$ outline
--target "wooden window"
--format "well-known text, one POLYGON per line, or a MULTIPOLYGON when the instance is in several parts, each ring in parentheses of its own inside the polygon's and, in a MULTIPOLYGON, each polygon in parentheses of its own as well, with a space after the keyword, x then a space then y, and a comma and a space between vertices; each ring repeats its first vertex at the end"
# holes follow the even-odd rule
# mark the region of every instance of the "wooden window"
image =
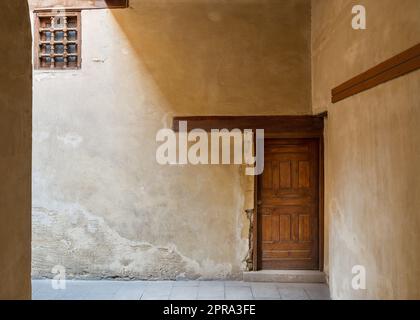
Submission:
POLYGON ((80 69, 81 65, 81 16, 80 11, 66 11, 58 12, 51 11, 49 12, 34 12, 35 21, 34 36, 34 65, 35 69, 48 70, 57 70, 80 69))

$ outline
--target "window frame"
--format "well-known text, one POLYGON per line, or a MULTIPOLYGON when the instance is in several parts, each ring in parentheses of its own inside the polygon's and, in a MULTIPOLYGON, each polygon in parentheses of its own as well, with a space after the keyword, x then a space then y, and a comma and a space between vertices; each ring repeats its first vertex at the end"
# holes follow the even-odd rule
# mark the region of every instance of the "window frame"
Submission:
MULTIPOLYGON (((37 10, 33 12, 34 16, 34 55, 34 69, 41 71, 56 71, 77 70, 81 70, 82 58, 82 34, 81 9, 67 9, 58 11, 52 10, 37 10), (77 37, 75 43, 77 47, 76 51, 77 61, 76 66, 69 67, 65 65, 63 68, 51 67, 41 67, 41 46, 43 43, 40 36, 41 34, 41 30, 40 19, 47 17, 76 17, 76 27, 74 28, 77 33, 77 37)), ((53 33, 61 28, 56 28, 52 25, 49 32, 53 33)), ((50 43, 52 45, 57 44, 56 42, 51 40, 50 43)), ((62 43, 66 46, 66 42, 62 41, 57 42, 62 43)), ((66 57, 66 49, 62 56, 66 57)))

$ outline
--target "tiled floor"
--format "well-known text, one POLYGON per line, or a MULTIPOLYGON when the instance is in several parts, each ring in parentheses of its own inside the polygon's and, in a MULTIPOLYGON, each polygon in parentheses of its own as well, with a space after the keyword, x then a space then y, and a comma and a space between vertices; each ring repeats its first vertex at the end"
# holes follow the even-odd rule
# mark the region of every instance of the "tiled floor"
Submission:
POLYGON ((240 300, 290 300, 294 299, 305 300, 312 299, 321 300, 330 299, 328 285, 322 284, 302 284, 280 283, 247 282, 237 281, 110 281, 100 280, 96 281, 78 280, 67 280, 65 289, 53 289, 51 280, 32 280, 33 300, 40 300, 141 300, 240 300))

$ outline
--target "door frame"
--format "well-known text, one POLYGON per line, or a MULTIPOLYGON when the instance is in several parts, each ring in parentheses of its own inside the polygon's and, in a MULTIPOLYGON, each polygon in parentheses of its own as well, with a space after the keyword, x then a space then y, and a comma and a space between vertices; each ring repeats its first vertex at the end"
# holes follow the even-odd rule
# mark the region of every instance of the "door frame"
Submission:
MULTIPOLYGON (((324 266, 324 146, 323 123, 322 124, 322 130, 314 131, 311 130, 307 131, 301 131, 301 126, 298 131, 291 129, 293 130, 282 132, 276 132, 265 134, 264 141, 271 139, 314 139, 318 141, 318 153, 319 157, 318 180, 319 185, 318 190, 318 256, 318 269, 323 272, 324 266)), ((252 261, 253 271, 261 270, 259 265, 260 261, 259 256, 259 247, 261 240, 261 235, 259 232, 258 209, 258 202, 261 197, 261 185, 262 173, 254 179, 254 206, 252 222, 252 261)), ((322 118, 327 117, 326 113, 316 117, 322 118)))

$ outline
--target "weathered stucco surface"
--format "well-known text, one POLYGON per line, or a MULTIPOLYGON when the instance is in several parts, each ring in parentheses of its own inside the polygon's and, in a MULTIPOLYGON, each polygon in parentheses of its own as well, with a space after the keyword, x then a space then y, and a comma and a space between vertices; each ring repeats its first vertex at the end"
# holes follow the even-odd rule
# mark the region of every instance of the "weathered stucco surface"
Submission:
POLYGON ((28 8, 26 0, 0 1, 0 36, 3 46, 0 52, 0 192, 0 299, 30 299, 31 295, 30 275, 31 265, 31 144, 31 112, 32 106, 31 77, 32 73, 31 60, 31 39, 28 8))
POLYGON ((52 266, 63 265, 69 277, 119 277, 169 279, 180 278, 234 278, 240 276, 246 265, 249 226, 245 211, 252 201, 245 200, 252 192, 252 180, 244 177, 244 168, 239 166, 159 166, 155 159, 157 129, 170 126, 173 115, 310 114, 310 2, 302 0, 286 1, 150 1, 130 0, 131 8, 122 10, 95 10, 82 12, 83 46, 83 61, 81 71, 51 72, 36 72, 34 76, 33 187, 33 276, 52 277, 52 266))
POLYGON ((313 113, 328 110, 329 115, 325 132, 326 152, 326 250, 326 270, 329 274, 330 287, 333 298, 379 298, 383 299, 420 298, 420 167, 420 137, 419 133, 420 123, 420 71, 415 72, 379 86, 333 105, 330 102, 330 90, 350 78, 420 42, 420 0, 351 1, 347 0, 313 0, 312 5, 312 53, 313 113), (367 30, 358 31, 351 29, 351 9, 354 4, 365 5, 367 12, 367 30), (367 290, 353 290, 351 286, 353 265, 363 265, 366 269, 367 290))

